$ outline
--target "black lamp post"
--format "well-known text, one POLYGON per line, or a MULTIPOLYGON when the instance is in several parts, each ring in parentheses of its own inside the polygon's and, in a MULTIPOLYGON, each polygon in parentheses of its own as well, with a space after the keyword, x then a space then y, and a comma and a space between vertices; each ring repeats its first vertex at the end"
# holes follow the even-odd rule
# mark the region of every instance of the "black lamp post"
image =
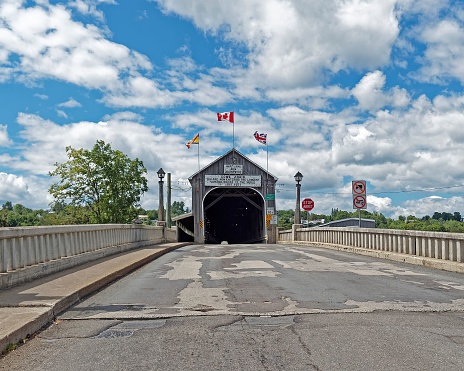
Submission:
POLYGON ((166 173, 165 172, 161 167, 157 172, 159 179, 159 203, 158 218, 158 222, 163 222, 164 220, 164 208, 163 189, 163 179, 166 173))
POLYGON ((301 224, 300 205, 300 190, 301 186, 300 182, 302 181, 303 176, 299 171, 295 174, 294 178, 297 183, 296 186, 296 203, 294 220, 294 224, 301 224))

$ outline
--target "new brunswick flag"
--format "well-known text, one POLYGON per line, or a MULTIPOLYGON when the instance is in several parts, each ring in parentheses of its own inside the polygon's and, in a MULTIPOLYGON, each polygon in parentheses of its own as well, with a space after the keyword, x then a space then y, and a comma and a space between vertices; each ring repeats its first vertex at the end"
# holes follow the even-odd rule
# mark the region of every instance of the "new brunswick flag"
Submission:
POLYGON ((193 144, 199 144, 200 140, 200 137, 198 133, 193 139, 186 143, 186 145, 190 150, 190 146, 193 144))

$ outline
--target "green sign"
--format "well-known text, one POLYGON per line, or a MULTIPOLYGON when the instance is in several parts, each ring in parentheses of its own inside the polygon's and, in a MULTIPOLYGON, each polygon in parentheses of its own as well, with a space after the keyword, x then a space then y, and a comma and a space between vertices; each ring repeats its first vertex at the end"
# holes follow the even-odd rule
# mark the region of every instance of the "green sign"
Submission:
POLYGON ((275 194, 266 194, 265 199, 268 200, 275 200, 275 194))

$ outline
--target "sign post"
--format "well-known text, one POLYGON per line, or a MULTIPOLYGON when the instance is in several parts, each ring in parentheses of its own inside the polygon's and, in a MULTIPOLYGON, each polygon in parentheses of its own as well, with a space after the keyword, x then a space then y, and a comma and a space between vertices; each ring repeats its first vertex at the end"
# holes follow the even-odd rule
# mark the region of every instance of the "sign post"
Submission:
POLYGON ((366 185, 366 180, 358 180, 356 181, 352 181, 352 189, 353 203, 353 207, 354 209, 358 209, 359 221, 359 227, 361 227, 361 209, 367 209, 366 185))

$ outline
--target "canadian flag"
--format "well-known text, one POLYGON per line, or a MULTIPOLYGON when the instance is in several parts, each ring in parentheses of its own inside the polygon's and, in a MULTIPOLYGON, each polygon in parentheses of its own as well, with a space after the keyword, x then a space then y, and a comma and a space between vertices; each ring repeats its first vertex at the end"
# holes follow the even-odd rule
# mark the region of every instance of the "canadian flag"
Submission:
POLYGON ((234 112, 225 112, 223 113, 217 113, 218 121, 228 121, 232 123, 234 123, 234 112))

